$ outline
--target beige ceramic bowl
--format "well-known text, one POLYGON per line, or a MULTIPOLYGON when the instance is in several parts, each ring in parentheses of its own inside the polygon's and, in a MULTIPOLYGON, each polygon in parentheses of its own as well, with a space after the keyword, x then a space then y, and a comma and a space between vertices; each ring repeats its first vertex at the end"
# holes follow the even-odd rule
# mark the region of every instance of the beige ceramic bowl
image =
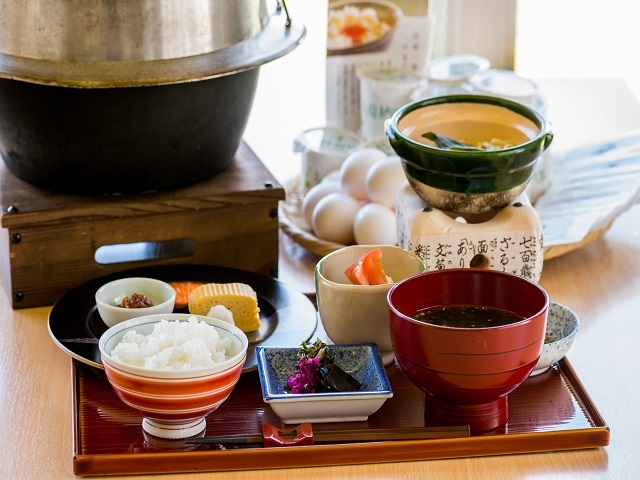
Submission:
POLYGON ((173 312, 176 294, 174 289, 167 283, 157 279, 142 277, 128 277, 109 282, 98 289, 95 295, 95 299, 99 315, 107 326, 112 327, 128 319, 156 314, 167 314, 173 312), (135 293, 144 295, 154 304, 150 307, 136 308, 126 308, 118 307, 124 297, 128 297, 135 293))
POLYGON ((385 365, 390 363, 394 358, 389 329, 389 310, 387 302, 387 293, 394 284, 378 285, 354 285, 346 278, 345 270, 361 256, 375 248, 380 248, 382 252, 381 263, 386 275, 396 282, 425 270, 425 265, 416 255, 400 247, 390 246, 356 245, 342 248, 322 258, 315 267, 315 280, 318 309, 325 331, 332 342, 337 344, 377 343, 385 365))

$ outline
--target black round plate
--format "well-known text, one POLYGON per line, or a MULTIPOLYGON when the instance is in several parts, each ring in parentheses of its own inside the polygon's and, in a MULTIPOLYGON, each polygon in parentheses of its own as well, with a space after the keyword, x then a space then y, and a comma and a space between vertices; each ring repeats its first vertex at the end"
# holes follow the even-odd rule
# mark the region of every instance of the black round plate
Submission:
POLYGON ((256 292, 260 310, 261 328, 252 332, 248 332, 249 346, 243 372, 256 369, 255 347, 259 345, 294 347, 310 339, 316 329, 317 319, 315 308, 310 300, 302 293, 273 278, 256 273, 224 267, 200 265, 168 265, 141 268, 120 272, 92 280, 73 289, 62 296, 54 305, 49 315, 48 324, 50 334, 55 343, 64 351, 74 358, 86 364, 102 369, 98 340, 107 329, 97 311, 95 300, 95 292, 104 284, 113 280, 127 277, 140 276, 155 278, 169 282, 187 281, 209 283, 225 283, 240 282, 250 285, 256 292))

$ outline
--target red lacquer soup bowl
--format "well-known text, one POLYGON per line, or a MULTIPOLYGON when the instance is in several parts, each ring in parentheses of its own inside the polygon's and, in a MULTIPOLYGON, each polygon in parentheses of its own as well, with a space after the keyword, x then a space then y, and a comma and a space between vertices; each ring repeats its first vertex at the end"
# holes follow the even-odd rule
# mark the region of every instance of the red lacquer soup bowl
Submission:
POLYGON ((149 434, 163 438, 184 438, 198 434, 206 427, 205 417, 219 407, 232 392, 242 372, 249 340, 242 331, 230 323, 215 318, 185 314, 160 314, 136 318, 119 324, 106 331, 101 337, 99 343, 102 361, 109 382, 120 399, 143 415, 143 429, 149 434), (180 321, 187 330, 173 330, 173 335, 184 337, 178 340, 163 338, 147 338, 163 320, 175 325, 180 321), (131 338, 124 335, 134 331, 139 336, 140 348, 136 344, 127 356, 114 348, 125 339, 131 346, 131 338), (150 360, 143 361, 138 352, 149 354, 155 348, 158 352, 153 360, 154 365, 149 365, 150 360), (205 356, 211 358, 210 352, 217 350, 219 357, 206 366, 205 356), (224 352, 220 352, 220 342, 224 342, 224 352))
POLYGON ((466 268, 441 270, 422 273, 398 282, 389 292, 390 330, 393 347, 399 365, 412 382, 425 392, 425 418, 428 423, 439 425, 469 425, 472 431, 492 430, 508 421, 507 395, 521 384, 529 376, 536 364, 543 347, 549 302, 547 293, 537 284, 519 276, 494 270, 466 268), (466 327, 437 325, 414 318, 417 313, 435 307, 448 307, 460 305, 490 307, 518 314, 523 320, 500 326, 466 327))

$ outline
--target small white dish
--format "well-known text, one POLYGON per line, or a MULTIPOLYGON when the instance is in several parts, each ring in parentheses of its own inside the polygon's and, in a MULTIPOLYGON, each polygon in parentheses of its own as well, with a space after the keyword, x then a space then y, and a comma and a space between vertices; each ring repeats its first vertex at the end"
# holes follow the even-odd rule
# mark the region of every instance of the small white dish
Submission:
POLYGON ((130 277, 109 282, 98 289, 95 295, 95 299, 98 311, 105 324, 110 327, 129 319, 144 316, 173 312, 176 294, 174 289, 167 283, 157 279, 142 277, 130 277), (150 307, 134 308, 125 308, 116 306, 126 297, 130 297, 134 293, 141 294, 147 297, 154 304, 150 307))
POLYGON ((561 360, 566 354, 572 345, 574 341, 579 328, 579 319, 576 313, 567 307, 554 302, 550 302, 546 329, 545 342, 539 360, 530 376, 538 375, 548 370, 550 366, 561 360))
POLYGON ((316 423, 358 421, 365 421, 382 406, 386 399, 391 398, 393 394, 377 345, 373 344, 329 345, 330 352, 335 356, 335 364, 360 381, 360 391, 292 394, 286 391, 287 377, 294 373, 299 356, 299 348, 268 347, 256 346, 258 371, 262 390, 263 399, 286 424, 303 423, 307 422, 316 423))

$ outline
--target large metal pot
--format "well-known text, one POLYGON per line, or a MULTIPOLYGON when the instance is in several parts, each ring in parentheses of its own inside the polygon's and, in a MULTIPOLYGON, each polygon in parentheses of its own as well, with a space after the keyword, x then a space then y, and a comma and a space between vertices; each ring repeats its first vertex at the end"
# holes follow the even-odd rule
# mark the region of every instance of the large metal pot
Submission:
POLYGON ((55 190, 97 193, 134 192, 172 188, 208 178, 230 166, 240 142, 251 109, 260 66, 293 50, 305 36, 304 26, 291 20, 286 9, 269 12, 264 0, 135 0, 27 0, 20 2, 0 0, 0 153, 10 171, 30 183, 55 190))

